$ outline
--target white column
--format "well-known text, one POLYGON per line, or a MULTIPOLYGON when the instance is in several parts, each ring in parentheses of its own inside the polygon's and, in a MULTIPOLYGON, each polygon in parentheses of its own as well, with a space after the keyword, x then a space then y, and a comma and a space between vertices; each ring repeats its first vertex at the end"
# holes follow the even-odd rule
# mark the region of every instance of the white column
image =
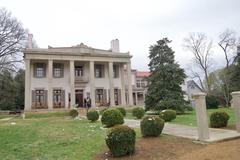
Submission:
POLYGON ((115 106, 114 92, 114 88, 113 75, 113 62, 109 62, 109 67, 108 65, 109 73, 109 80, 110 94, 110 106, 115 106))
POLYGON ((143 91, 143 99, 145 103, 145 91, 143 91))
POLYGON ((31 83, 31 75, 30 60, 28 59, 23 60, 25 61, 25 91, 24 110, 31 110, 31 96, 32 98, 31 91, 31 87, 30 89, 31 83))
POLYGON ((53 69, 53 60, 48 60, 48 109, 51 110, 53 109, 53 96, 52 83, 52 79, 53 75, 52 77, 53 71, 52 73, 53 69))
POLYGON ((203 141, 209 139, 209 133, 208 120, 206 108, 206 103, 205 96, 206 98, 206 93, 196 93, 198 94, 194 94, 193 97, 195 101, 196 107, 197 124, 198 132, 198 140, 203 141))
POLYGON ((91 103, 92 107, 95 107, 96 106, 95 101, 95 82, 94 67, 94 61, 90 61, 90 93, 91 103))
POLYGON ((232 92, 231 94, 233 99, 232 100, 232 104, 235 111, 236 121, 236 126, 237 132, 240 132, 240 91, 236 91, 238 92, 232 92))
POLYGON ((75 84, 74 86, 75 81, 74 68, 74 60, 70 60, 70 89, 71 101, 70 108, 73 108, 75 105, 75 84))
POLYGON ((124 71, 124 64, 121 64, 120 66, 121 80, 121 87, 122 85, 121 94, 121 105, 126 106, 126 98, 125 94, 126 94, 125 88, 125 84, 124 71))
POLYGON ((131 67, 131 63, 129 63, 131 62, 127 63, 127 72, 128 86, 128 95, 129 105, 132 106, 133 106, 133 101, 132 86, 132 82, 131 67))
POLYGON ((136 91, 135 94, 136 106, 138 106, 138 95, 136 91))

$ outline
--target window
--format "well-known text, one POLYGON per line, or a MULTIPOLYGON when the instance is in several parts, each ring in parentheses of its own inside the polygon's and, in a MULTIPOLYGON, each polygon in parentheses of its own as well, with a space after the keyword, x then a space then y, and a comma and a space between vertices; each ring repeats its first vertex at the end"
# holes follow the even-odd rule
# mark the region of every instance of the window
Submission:
POLYGON ((56 89, 54 90, 53 91, 53 108, 64 108, 65 104, 65 91, 60 89, 56 89))
POLYGON ((35 91, 36 97, 35 98, 35 102, 42 104, 44 103, 44 90, 37 90, 35 91))
POLYGON ((37 63, 35 64, 34 73, 34 77, 40 78, 45 77, 46 74, 44 73, 46 72, 45 69, 45 64, 43 63, 37 63))
POLYGON ((119 66, 117 65, 113 65, 113 74, 114 78, 118 78, 119 76, 119 66))
POLYGON ((103 101, 103 89, 96 89, 96 102, 98 103, 102 103, 103 101))
POLYGON ((141 87, 141 83, 140 80, 137 80, 136 83, 137 88, 140 88, 141 87))
POLYGON ((95 77, 98 78, 103 78, 104 76, 104 65, 100 64, 96 64, 95 67, 95 77))
POLYGON ((64 69, 64 68, 63 64, 59 63, 54 63, 53 66, 53 77, 58 78, 63 77, 64 69))
POLYGON ((83 75, 83 66, 75 66, 75 76, 78 77, 82 77, 83 75))

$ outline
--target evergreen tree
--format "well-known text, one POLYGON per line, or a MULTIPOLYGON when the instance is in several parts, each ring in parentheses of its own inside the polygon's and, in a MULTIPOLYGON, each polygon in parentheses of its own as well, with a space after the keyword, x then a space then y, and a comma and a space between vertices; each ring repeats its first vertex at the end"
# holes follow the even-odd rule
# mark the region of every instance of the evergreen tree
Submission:
POLYGON ((236 60, 237 64, 235 65, 233 70, 231 74, 230 85, 231 91, 240 91, 240 50, 238 54, 236 57, 237 57, 236 60))
POLYGON ((25 71, 22 69, 20 69, 17 73, 17 74, 14 79, 16 93, 15 102, 15 107, 17 110, 21 110, 19 109, 23 110, 24 108, 24 96, 25 86, 24 88, 25 84, 25 71))
POLYGON ((13 77, 11 72, 7 70, 5 70, 1 73, 0 74, 0 110, 11 110, 15 109, 15 90, 13 77))
POLYGON ((183 96, 183 92, 180 85, 183 83, 186 76, 183 69, 174 61, 174 52, 168 45, 171 41, 166 38, 157 41, 157 44, 150 46, 150 55, 149 53, 150 63, 148 64, 151 74, 148 78, 148 90, 145 102, 146 108, 147 110, 151 109, 156 110, 161 110, 169 108, 179 111, 183 111, 184 100, 183 96))

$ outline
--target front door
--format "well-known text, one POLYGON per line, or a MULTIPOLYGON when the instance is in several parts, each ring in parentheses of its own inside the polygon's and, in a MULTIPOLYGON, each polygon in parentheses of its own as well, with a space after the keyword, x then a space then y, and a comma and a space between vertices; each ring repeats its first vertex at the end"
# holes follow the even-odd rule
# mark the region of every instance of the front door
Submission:
POLYGON ((75 96, 76 94, 76 98, 74 99, 76 99, 76 103, 78 106, 79 107, 84 107, 83 104, 83 90, 78 90, 74 91, 76 92, 75 96))

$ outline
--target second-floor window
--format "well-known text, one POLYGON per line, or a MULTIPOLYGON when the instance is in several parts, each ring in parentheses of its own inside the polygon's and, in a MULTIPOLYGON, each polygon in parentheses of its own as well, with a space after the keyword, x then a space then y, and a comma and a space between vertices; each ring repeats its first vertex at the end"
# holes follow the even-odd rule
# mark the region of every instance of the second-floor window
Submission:
POLYGON ((45 63, 35 63, 34 66, 34 77, 40 78, 45 77, 46 73, 46 69, 45 65, 46 67, 45 63))
POLYGON ((63 64, 59 63, 54 63, 53 66, 53 77, 58 78, 63 77, 64 69, 64 68, 63 64))
POLYGON ((113 74, 114 78, 118 78, 119 76, 119 69, 118 65, 113 65, 113 74))
POLYGON ((75 66, 75 76, 78 77, 82 77, 83 75, 83 66, 75 66))
POLYGON ((104 76, 104 65, 100 64, 96 64, 95 67, 95 77, 98 78, 103 78, 104 76))

